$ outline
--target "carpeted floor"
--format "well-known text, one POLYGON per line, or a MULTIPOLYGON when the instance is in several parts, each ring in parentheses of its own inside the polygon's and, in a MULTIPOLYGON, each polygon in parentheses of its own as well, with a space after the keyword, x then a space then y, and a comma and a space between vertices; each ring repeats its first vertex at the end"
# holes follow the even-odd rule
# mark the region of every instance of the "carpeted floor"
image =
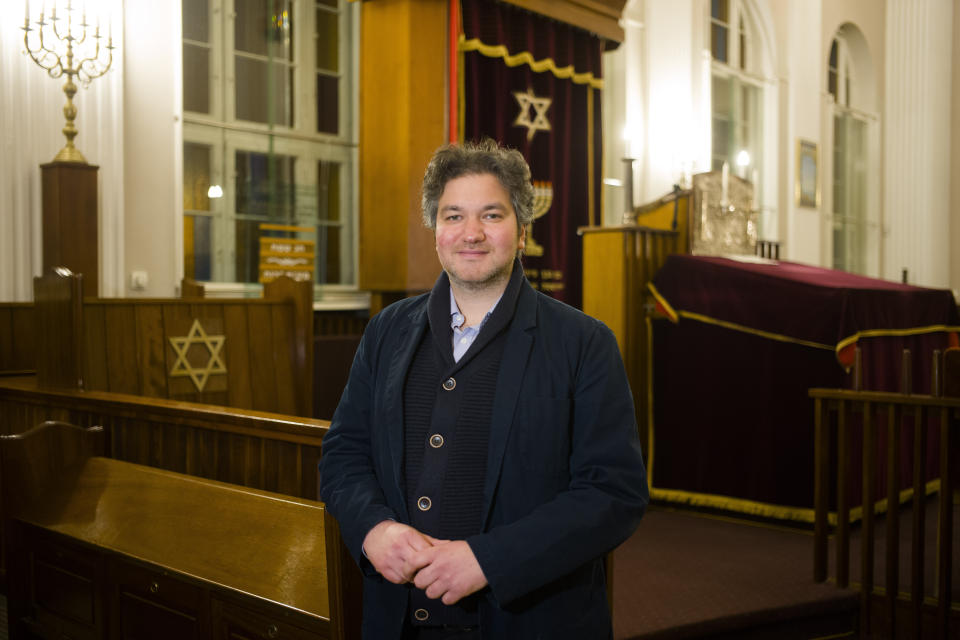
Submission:
POLYGON ((651 508, 636 533, 614 553, 614 635, 617 640, 640 638, 691 638, 705 635, 734 632, 745 624, 756 626, 796 617, 836 614, 852 611, 856 604, 855 594, 828 584, 818 584, 813 581, 813 536, 808 532, 660 508, 651 508))

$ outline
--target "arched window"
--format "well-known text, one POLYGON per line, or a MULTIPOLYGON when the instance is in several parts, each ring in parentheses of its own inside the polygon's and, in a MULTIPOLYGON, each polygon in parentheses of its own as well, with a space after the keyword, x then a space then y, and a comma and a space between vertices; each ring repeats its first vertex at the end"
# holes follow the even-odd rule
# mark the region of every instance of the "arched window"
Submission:
POLYGON ((763 145, 762 134, 763 82, 759 61, 757 28, 746 2, 742 0, 710 0, 709 35, 712 61, 711 76, 711 107, 712 119, 711 170, 719 170, 725 162, 742 177, 757 182, 755 188, 759 190, 763 164, 763 145), (741 164, 748 159, 749 165, 741 164))
POLYGON ((856 68, 853 62, 849 45, 842 28, 832 41, 828 59, 827 88, 833 99, 832 244, 832 268, 859 273, 867 273, 867 171, 869 119, 856 106, 854 98, 856 83, 856 68))

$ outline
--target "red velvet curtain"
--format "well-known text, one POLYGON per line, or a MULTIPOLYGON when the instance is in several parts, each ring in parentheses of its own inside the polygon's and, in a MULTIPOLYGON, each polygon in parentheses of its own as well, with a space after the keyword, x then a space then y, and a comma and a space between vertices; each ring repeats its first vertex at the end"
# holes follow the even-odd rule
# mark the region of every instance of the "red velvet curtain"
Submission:
POLYGON ((601 160, 600 106, 601 58, 605 41, 583 30, 516 7, 491 0, 461 0, 464 37, 461 41, 462 135, 464 140, 477 140, 488 136, 522 152, 528 161, 537 189, 540 215, 528 231, 528 248, 523 262, 530 282, 536 287, 566 303, 580 307, 582 294, 582 245, 576 229, 592 223, 591 210, 597 220, 600 214, 601 160))

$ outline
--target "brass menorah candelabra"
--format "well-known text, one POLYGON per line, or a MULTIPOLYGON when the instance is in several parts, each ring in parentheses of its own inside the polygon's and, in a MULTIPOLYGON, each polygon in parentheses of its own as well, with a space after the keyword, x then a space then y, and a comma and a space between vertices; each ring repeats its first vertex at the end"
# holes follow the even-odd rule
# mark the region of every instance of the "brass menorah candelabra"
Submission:
POLYGON ((108 22, 106 39, 101 33, 101 17, 97 15, 95 25, 88 22, 86 3, 78 10, 72 0, 66 0, 65 5, 58 11, 57 2, 52 2, 48 12, 46 1, 42 2, 38 19, 31 23, 30 1, 25 0, 24 47, 32 60, 53 78, 67 77, 63 90, 68 100, 63 110, 67 122, 62 131, 68 141, 55 157, 54 161, 86 164, 86 160, 73 143, 78 132, 74 123, 77 113, 73 98, 77 91, 74 77, 85 87, 93 80, 104 75, 111 66, 113 58, 112 26, 108 22))
MULTIPOLYGON (((552 204, 553 194, 552 182, 546 181, 533 181, 534 190, 533 221, 537 220, 548 212, 552 204)), ((544 254, 544 250, 543 246, 536 242, 532 235, 533 220, 527 226, 526 246, 524 250, 524 254, 534 257, 539 257, 544 254)))

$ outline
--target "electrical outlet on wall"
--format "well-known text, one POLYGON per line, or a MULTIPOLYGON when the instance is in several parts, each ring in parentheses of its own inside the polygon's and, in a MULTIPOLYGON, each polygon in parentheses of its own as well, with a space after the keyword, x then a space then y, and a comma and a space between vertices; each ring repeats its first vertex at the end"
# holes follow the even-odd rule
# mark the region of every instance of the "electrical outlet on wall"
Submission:
POLYGON ((146 271, 132 271, 130 275, 130 288, 134 291, 142 291, 146 289, 149 281, 148 274, 146 271))

